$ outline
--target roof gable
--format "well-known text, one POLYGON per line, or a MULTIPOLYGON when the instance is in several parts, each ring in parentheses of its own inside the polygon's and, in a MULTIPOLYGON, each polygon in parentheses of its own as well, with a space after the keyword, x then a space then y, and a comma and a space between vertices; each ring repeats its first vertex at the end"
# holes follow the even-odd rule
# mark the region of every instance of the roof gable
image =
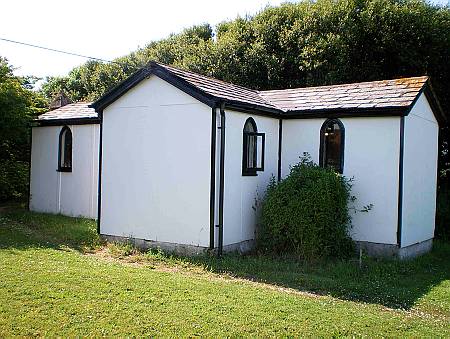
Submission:
POLYGON ((112 102, 116 100, 139 82, 153 74, 164 80, 200 101, 211 107, 218 107, 222 102, 228 108, 246 112, 289 118, 330 117, 357 116, 406 116, 420 94, 426 90, 428 100, 433 101, 432 106, 439 121, 446 121, 429 84, 429 80, 427 76, 399 79, 326 86, 278 90, 260 91, 254 90, 195 73, 152 61, 92 104, 96 111, 101 111, 112 102))

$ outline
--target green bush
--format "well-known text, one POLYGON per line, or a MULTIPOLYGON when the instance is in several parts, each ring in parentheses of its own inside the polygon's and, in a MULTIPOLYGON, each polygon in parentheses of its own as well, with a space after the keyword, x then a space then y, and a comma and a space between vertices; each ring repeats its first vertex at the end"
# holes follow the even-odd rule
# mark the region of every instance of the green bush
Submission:
POLYGON ((437 198, 436 222, 435 237, 446 241, 450 241, 450 190, 449 186, 444 184, 439 187, 437 198))
POLYGON ((266 252, 294 254, 308 260, 324 257, 345 257, 351 254, 354 248, 354 244, 349 235, 351 220, 349 203, 355 200, 351 193, 351 180, 328 169, 322 168, 312 162, 309 154, 304 154, 299 163, 291 168, 290 174, 278 183, 273 177, 267 189, 266 196, 262 203, 261 226, 258 236, 258 248, 266 252))
POLYGON ((29 167, 28 162, 18 161, 14 159, 8 159, 0 161, 0 202, 9 201, 22 201, 26 199, 28 195, 29 167))

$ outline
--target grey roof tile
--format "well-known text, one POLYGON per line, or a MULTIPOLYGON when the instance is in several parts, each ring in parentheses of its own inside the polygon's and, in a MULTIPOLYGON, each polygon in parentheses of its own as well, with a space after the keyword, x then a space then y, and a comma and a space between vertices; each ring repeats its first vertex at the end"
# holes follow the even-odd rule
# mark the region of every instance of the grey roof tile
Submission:
POLYGON ((259 93, 264 99, 284 112, 307 110, 322 110, 327 109, 346 108, 395 107, 402 107, 411 105, 428 79, 426 76, 418 77, 349 84, 281 90, 260 91, 259 93))
POLYGON ((92 103, 88 102, 77 102, 79 103, 74 103, 66 105, 54 110, 52 110, 38 116, 37 121, 60 120, 76 119, 87 118, 98 118, 98 115, 93 108, 87 107, 92 103))

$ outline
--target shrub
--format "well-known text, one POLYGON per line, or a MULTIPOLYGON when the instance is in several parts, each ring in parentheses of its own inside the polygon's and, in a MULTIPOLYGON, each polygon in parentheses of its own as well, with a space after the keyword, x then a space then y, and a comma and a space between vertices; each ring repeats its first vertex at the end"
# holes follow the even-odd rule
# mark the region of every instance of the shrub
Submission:
POLYGON ((258 237, 258 245, 261 250, 270 252, 294 254, 308 260, 332 256, 343 257, 347 256, 353 251, 354 245, 348 233, 351 223, 349 203, 355 200, 351 193, 351 180, 336 173, 331 169, 322 168, 312 162, 309 154, 304 154, 299 163, 292 167, 289 176, 277 183, 273 177, 267 189, 266 196, 262 203, 261 228, 258 237))
POLYGON ((9 159, 0 161, 0 202, 9 201, 22 201, 26 199, 28 195, 29 167, 27 162, 12 160, 9 159))
POLYGON ((446 241, 450 241, 450 190, 449 186, 444 184, 439 187, 437 197, 436 223, 435 237, 446 241))

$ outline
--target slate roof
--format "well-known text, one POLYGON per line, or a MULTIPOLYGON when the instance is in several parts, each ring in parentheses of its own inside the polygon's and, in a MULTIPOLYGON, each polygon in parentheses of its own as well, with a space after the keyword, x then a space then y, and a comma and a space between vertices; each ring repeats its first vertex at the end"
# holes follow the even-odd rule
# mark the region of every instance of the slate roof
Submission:
POLYGON ((403 116, 408 114, 410 109, 420 93, 424 92, 437 117, 442 121, 446 119, 429 85, 429 80, 426 76, 339 85, 263 91, 254 90, 188 71, 152 61, 147 65, 131 76, 91 105, 99 112, 141 81, 153 74, 159 77, 211 107, 218 107, 222 105, 229 109, 278 117, 293 117, 297 118, 318 117, 373 116, 403 116))
POLYGON ((427 81, 427 76, 409 78, 348 84, 329 86, 311 87, 291 89, 263 91, 259 92, 261 96, 284 112, 293 111, 309 111, 329 109, 383 108, 398 107, 407 107, 411 105, 427 81))
POLYGON ((266 100, 261 96, 259 91, 251 89, 202 75, 192 72, 178 69, 170 66, 158 63, 158 65, 183 79, 190 84, 195 87, 216 98, 238 102, 247 103, 255 105, 263 106, 268 108, 277 109, 275 105, 266 100))
POLYGON ((89 102, 78 102, 76 103, 68 104, 59 108, 52 110, 38 116, 35 122, 46 124, 59 121, 64 121, 69 124, 71 121, 90 120, 94 121, 98 120, 98 114, 93 108, 89 107, 92 104, 89 102))

